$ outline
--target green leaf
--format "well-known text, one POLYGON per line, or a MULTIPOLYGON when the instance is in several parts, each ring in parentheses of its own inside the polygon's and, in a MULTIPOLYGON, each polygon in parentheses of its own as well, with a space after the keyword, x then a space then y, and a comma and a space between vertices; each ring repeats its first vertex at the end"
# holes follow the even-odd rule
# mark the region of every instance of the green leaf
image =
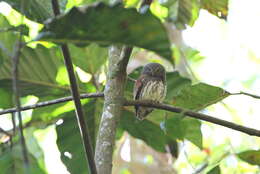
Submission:
POLYGON ((78 8, 74 7, 65 15, 55 18, 47 24, 45 26, 41 31, 37 39, 40 40, 50 41, 58 43, 71 43, 83 45, 91 42, 95 42, 102 45, 121 44, 132 46, 135 46, 147 49, 155 52, 171 61, 172 59, 170 44, 165 28, 158 18, 152 15, 150 11, 144 14, 140 14, 134 9, 124 9, 121 4, 119 4, 112 6, 105 5, 104 3, 99 3, 95 5, 78 8))
MULTIPOLYGON (((35 48, 25 47, 21 50, 21 54, 19 66, 19 87, 21 96, 32 95, 39 97, 39 102, 50 100, 70 95, 68 83, 63 82, 67 77, 67 71, 62 72, 60 71, 65 69, 62 53, 59 47, 46 48, 40 45, 35 48)), ((13 50, 13 46, 19 35, 15 32, 9 31, 11 32, 0 32, 0 60, 3 60, 0 64, 0 96, 5 98, 5 100, 0 101, 0 108, 11 107, 12 89, 12 68, 11 55, 13 50)), ((78 48, 74 49, 74 47, 71 48, 73 52, 78 52, 72 54, 73 63, 80 68, 88 72, 96 74, 97 72, 105 61, 107 53, 105 48, 101 48, 96 45, 91 45, 88 47, 78 48)), ((33 120, 42 120, 49 121, 59 116, 62 112, 67 112, 73 110, 74 108, 72 104, 64 103, 37 109, 33 113, 33 120), (57 109, 61 106, 63 110, 57 109)), ((81 83, 79 81, 80 92, 92 92, 96 90, 92 83, 81 83)), ((0 27, 11 27, 4 17, 0 15, 0 27)))
POLYGON ((28 170, 27 171, 24 167, 23 157, 21 148, 20 144, 16 144, 12 149, 7 149, 3 152, 0 153, 0 162, 1 174, 13 174, 17 173, 22 174, 46 174, 43 169, 42 170, 37 162, 37 159, 32 156, 33 155, 28 154, 29 158, 30 165, 28 170))
MULTIPOLYGON (((24 9, 23 14, 28 18, 34 21, 41 23, 43 23, 45 20, 54 16, 52 8, 51 0, 26 0, 28 1, 24 1, 24 9)), ((21 13, 21 8, 22 0, 3 0, 12 6, 13 8, 21 13)), ((59 5, 62 12, 63 10, 64 12, 67 1, 68 0, 59 0, 59 5)))
POLYGON ((187 86, 181 90, 179 94, 173 97, 174 103, 175 106, 182 107, 186 109, 194 110, 197 111, 206 108, 206 107, 224 99, 225 98, 231 94, 228 92, 218 87, 212 86, 204 83, 200 83, 195 85, 189 86, 187 86))
POLYGON ((119 123, 121 128, 125 130, 131 135, 142 140, 148 145, 161 152, 165 152, 166 138, 165 134, 164 133, 159 126, 148 120, 138 121, 135 117, 134 113, 126 111, 124 111, 121 118, 119 123))
POLYGON ((99 46, 95 44, 92 44, 87 47, 80 48, 73 45, 69 45, 70 49, 71 56, 75 64, 85 71, 93 75, 98 72, 107 59, 108 54, 108 50, 107 48, 99 47, 99 46))
MULTIPOLYGON (((58 74, 58 69, 64 66, 60 50, 56 48, 52 49, 48 49, 44 47, 39 45, 36 49, 34 49, 27 47, 23 48, 21 53, 19 67, 19 75, 21 96, 29 95, 29 94, 41 97, 48 95, 62 96, 69 92, 69 88, 64 86, 56 81, 56 77, 58 74)), ((0 88, 12 89, 11 85, 12 77, 12 63, 9 56, 3 56, 4 63, 0 65, 0 88)))
MULTIPOLYGON (((3 63, 4 59, 3 55, 4 56, 11 56, 12 50, 13 52, 13 47, 18 37, 19 36, 17 32, 13 32, 9 31, 11 32, 0 32, 0 57, 1 55, 0 61, 0 65, 3 63)), ((13 28, 13 25, 12 27, 4 16, 0 14, 0 28, 3 29, 13 28)))
POLYGON ((166 74, 167 82, 167 92, 166 101, 172 104, 173 98, 175 96, 179 94, 181 90, 187 86, 190 86, 191 84, 191 80, 187 78, 180 76, 179 72, 175 71, 176 72, 171 72, 166 74))
POLYGON ((218 164, 217 166, 212 169, 208 172, 206 173, 209 174, 221 174, 221 170, 218 164))
POLYGON ((0 88, 0 98, 4 100, 0 100, 0 108, 4 108, 2 109, 8 108, 12 106, 12 92, 10 90, 6 89, 0 88))
POLYGON ((88 168, 87 163, 85 158, 85 154, 80 136, 80 134, 79 129, 77 125, 77 121, 75 116, 72 111, 64 117, 63 122, 61 125, 56 126, 57 136, 58 134, 57 143, 58 147, 61 154, 61 159, 66 166, 68 171, 71 173, 80 174, 87 174, 88 172, 88 168))
MULTIPOLYGON (((202 83, 194 85, 187 85, 182 88, 179 92, 174 94, 173 101, 173 105, 179 107, 196 111, 206 108, 208 106, 220 101, 230 94, 224 90, 220 88, 209 85, 202 83)), ((187 117, 183 118, 184 117, 180 114, 169 113, 166 122, 166 127, 167 133, 171 138, 176 139, 187 139, 202 149, 202 135, 200 127, 201 127, 201 123, 199 120, 187 117)))
POLYGON ((179 29, 183 29, 186 28, 186 24, 190 26, 192 26, 198 17, 200 8, 200 1, 198 0, 171 0, 167 3, 166 7, 167 5, 169 9, 169 14, 168 16, 169 20, 174 22, 174 23, 179 29))
POLYGON ((181 125, 185 128, 184 133, 185 131, 185 135, 184 138, 190 141, 194 144, 201 149, 202 149, 203 142, 202 141, 201 123, 200 121, 192 118, 184 118, 181 123, 181 125))
MULTIPOLYGON (((66 166, 69 172, 77 174, 87 174, 88 170, 86 164, 87 164, 83 147, 77 122, 76 116, 74 111, 61 115, 63 122, 62 124, 56 126, 57 134, 58 135, 57 142, 58 147, 61 154, 61 159, 66 166)), ((92 144, 93 150, 95 149, 95 145, 97 133, 99 128, 100 116, 102 112, 102 103, 99 99, 89 100, 85 106, 84 104, 84 110, 86 121, 88 128, 92 144)))
POLYGON ((187 117, 183 118, 183 116, 176 114, 172 114, 172 113, 168 115, 168 119, 166 121, 166 128, 167 134, 170 138, 175 139, 182 139, 180 140, 186 139, 190 141, 197 146, 202 149, 202 140, 201 123, 199 120, 187 117))
POLYGON ((201 3, 202 8, 206 9, 207 10, 214 15, 220 18, 225 19, 227 18, 228 12, 228 1, 230 0, 202 0, 201 3))
MULTIPOLYGON (((60 48, 56 47, 48 48, 39 45, 35 48, 25 47, 21 50, 21 54, 19 66, 19 87, 21 96, 32 95, 39 97, 39 102, 50 100, 70 95, 68 81, 66 84, 67 74, 65 68, 62 54, 60 48)), ((0 65, 0 96, 6 97, 6 100, 0 101, 0 107, 3 108, 10 107, 12 95, 12 63, 10 58, 14 43, 18 37, 17 33, 11 32, 0 32, 0 46, 2 45, 6 46, 0 48, 2 54, 0 54, 2 62, 0 65)), ((72 55, 75 65, 81 68, 81 69, 90 70, 94 73, 99 70, 102 64, 101 61, 104 62, 106 53, 105 54, 106 49, 98 47, 95 45, 90 45, 90 48, 78 48, 73 51, 77 51, 76 55, 72 55), (100 56, 99 66, 91 63, 98 62, 90 59, 96 59, 100 56), (95 54, 89 50, 92 49, 100 52, 95 54), (83 57, 92 58, 85 60, 83 57)), ((32 118, 33 120, 50 121, 56 118, 58 118, 61 113, 70 111, 74 109, 74 105, 71 103, 66 103, 58 104, 34 110, 32 118)), ((81 83, 78 81, 80 92, 91 92, 95 91, 95 87, 90 83, 81 83)), ((0 26, 9 27, 8 23, 4 18, 0 16, 0 26)))
POLYGON ((249 151, 245 151, 237 154, 237 155, 241 160, 245 161, 250 164, 253 165, 258 165, 259 167, 260 163, 260 151, 258 150, 247 150, 249 151))

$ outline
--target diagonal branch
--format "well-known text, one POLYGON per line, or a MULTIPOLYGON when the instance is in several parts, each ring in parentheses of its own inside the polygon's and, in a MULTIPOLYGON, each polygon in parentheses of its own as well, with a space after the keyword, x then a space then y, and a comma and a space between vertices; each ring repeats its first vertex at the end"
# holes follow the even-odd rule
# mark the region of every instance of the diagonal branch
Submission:
MULTIPOLYGON (((76 110, 76 115, 79 127, 84 148, 87 161, 90 171, 91 174, 97 174, 97 171, 94 159, 94 154, 92 145, 90 137, 88 128, 85 122, 84 115, 81 103, 80 98, 79 92, 76 79, 74 72, 75 72, 73 66, 69 50, 66 44, 64 44, 61 46, 65 64, 68 73, 70 84, 71 91, 76 110)), ((56 16, 60 14, 58 0, 52 0, 52 5, 53 11, 55 15, 56 16)))
POLYGON ((138 106, 142 106, 155 108, 172 112, 179 113, 183 114, 183 115, 198 119, 209 122, 219 125, 238 131, 251 135, 260 137, 260 130, 255 129, 246 127, 227 121, 205 114, 195 112, 181 108, 177 107, 174 107, 166 104, 156 103, 144 101, 125 101, 124 105, 127 106, 137 105, 138 106))

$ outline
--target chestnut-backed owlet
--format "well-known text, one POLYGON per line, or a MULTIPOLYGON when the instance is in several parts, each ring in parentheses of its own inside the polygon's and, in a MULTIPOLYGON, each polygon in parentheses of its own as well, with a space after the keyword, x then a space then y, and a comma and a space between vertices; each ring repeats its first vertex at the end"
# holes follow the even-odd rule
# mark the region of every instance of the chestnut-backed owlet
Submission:
MULTIPOLYGON (((158 102, 162 102, 164 99, 166 95, 167 88, 166 87, 166 73, 164 68, 161 64, 155 63, 150 63, 146 65, 145 65, 142 72, 140 76, 136 81, 135 83, 133 95, 134 96, 134 100, 144 100, 158 102)), ((136 113, 136 117, 140 120, 143 120, 147 115, 153 111, 153 109, 147 107, 135 106, 136 113)))

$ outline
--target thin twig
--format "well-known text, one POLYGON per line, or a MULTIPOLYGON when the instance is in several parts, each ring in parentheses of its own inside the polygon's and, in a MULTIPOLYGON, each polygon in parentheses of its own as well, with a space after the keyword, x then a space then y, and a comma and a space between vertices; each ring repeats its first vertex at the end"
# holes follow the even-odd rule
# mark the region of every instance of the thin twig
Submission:
POLYGON ((192 173, 194 174, 199 174, 205 169, 208 167, 208 162, 205 163, 201 165, 203 166, 201 166, 192 173))
MULTIPOLYGON (((14 50, 14 55, 12 56, 13 66, 12 71, 13 75, 13 79, 12 83, 14 96, 14 101, 16 108, 18 116, 19 126, 19 130, 21 138, 21 144, 23 157, 24 161, 25 171, 27 172, 29 168, 29 162, 28 153, 27 151, 26 144, 23 132, 22 118, 21 111, 20 95, 18 77, 19 79, 19 73, 18 69, 20 54, 21 56, 22 40, 22 33, 23 27, 20 28, 20 33, 18 41, 16 43, 14 50)), ((24 8, 24 1, 22 0, 21 3, 21 11, 23 14, 24 8)), ((24 17, 22 14, 22 18, 21 20, 23 24, 23 22, 24 17)))
MULTIPOLYGON (((56 104, 57 104, 73 100, 72 96, 68 96, 70 97, 65 97, 52 100, 41 102, 31 105, 24 106, 20 108, 22 112, 23 111, 33 109, 34 109, 51 105, 56 104)), ((81 94, 80 97, 82 99, 89 98, 93 98, 104 97, 104 94, 102 93, 90 93, 88 94, 81 94)), ((0 111, 0 115, 4 114, 13 113, 17 111, 16 108, 11 108, 7 109, 0 111)))
POLYGON ((12 137, 12 135, 11 134, 0 127, 0 132, 10 137, 12 137))
POLYGON ((252 97, 258 99, 260 99, 260 96, 252 94, 246 92, 242 92, 242 91, 238 93, 231 93, 231 95, 244 95, 252 97))
MULTIPOLYGON (((92 174, 97 174, 97 171, 94 159, 94 154, 92 145, 90 137, 88 128, 85 121, 79 93, 77 83, 75 76, 70 54, 69 50, 66 44, 63 44, 61 47, 62 49, 64 60, 68 74, 70 82, 70 85, 71 91, 76 109, 76 115, 81 135, 82 140, 84 147, 86 157, 88 166, 89 166, 90 172, 92 174)), ((55 15, 56 16, 60 14, 58 0, 52 0, 52 5, 53 11, 55 15)))
MULTIPOLYGON (((12 108, 14 109, 14 112, 11 113, 11 119, 13 127, 13 134, 17 133, 16 132, 16 125, 15 114, 16 108, 12 108)), ((22 107, 20 107, 21 110, 19 111, 22 111, 22 107)))

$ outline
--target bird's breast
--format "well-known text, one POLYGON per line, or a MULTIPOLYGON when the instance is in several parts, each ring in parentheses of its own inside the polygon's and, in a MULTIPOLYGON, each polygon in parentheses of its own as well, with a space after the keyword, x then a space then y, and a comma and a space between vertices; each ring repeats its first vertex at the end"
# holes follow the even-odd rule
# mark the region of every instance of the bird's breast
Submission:
POLYGON ((162 102, 164 100, 166 93, 166 86, 162 83, 164 82, 156 80, 154 81, 148 81, 144 86, 142 90, 144 90, 141 93, 140 99, 146 100, 150 100, 162 102))

